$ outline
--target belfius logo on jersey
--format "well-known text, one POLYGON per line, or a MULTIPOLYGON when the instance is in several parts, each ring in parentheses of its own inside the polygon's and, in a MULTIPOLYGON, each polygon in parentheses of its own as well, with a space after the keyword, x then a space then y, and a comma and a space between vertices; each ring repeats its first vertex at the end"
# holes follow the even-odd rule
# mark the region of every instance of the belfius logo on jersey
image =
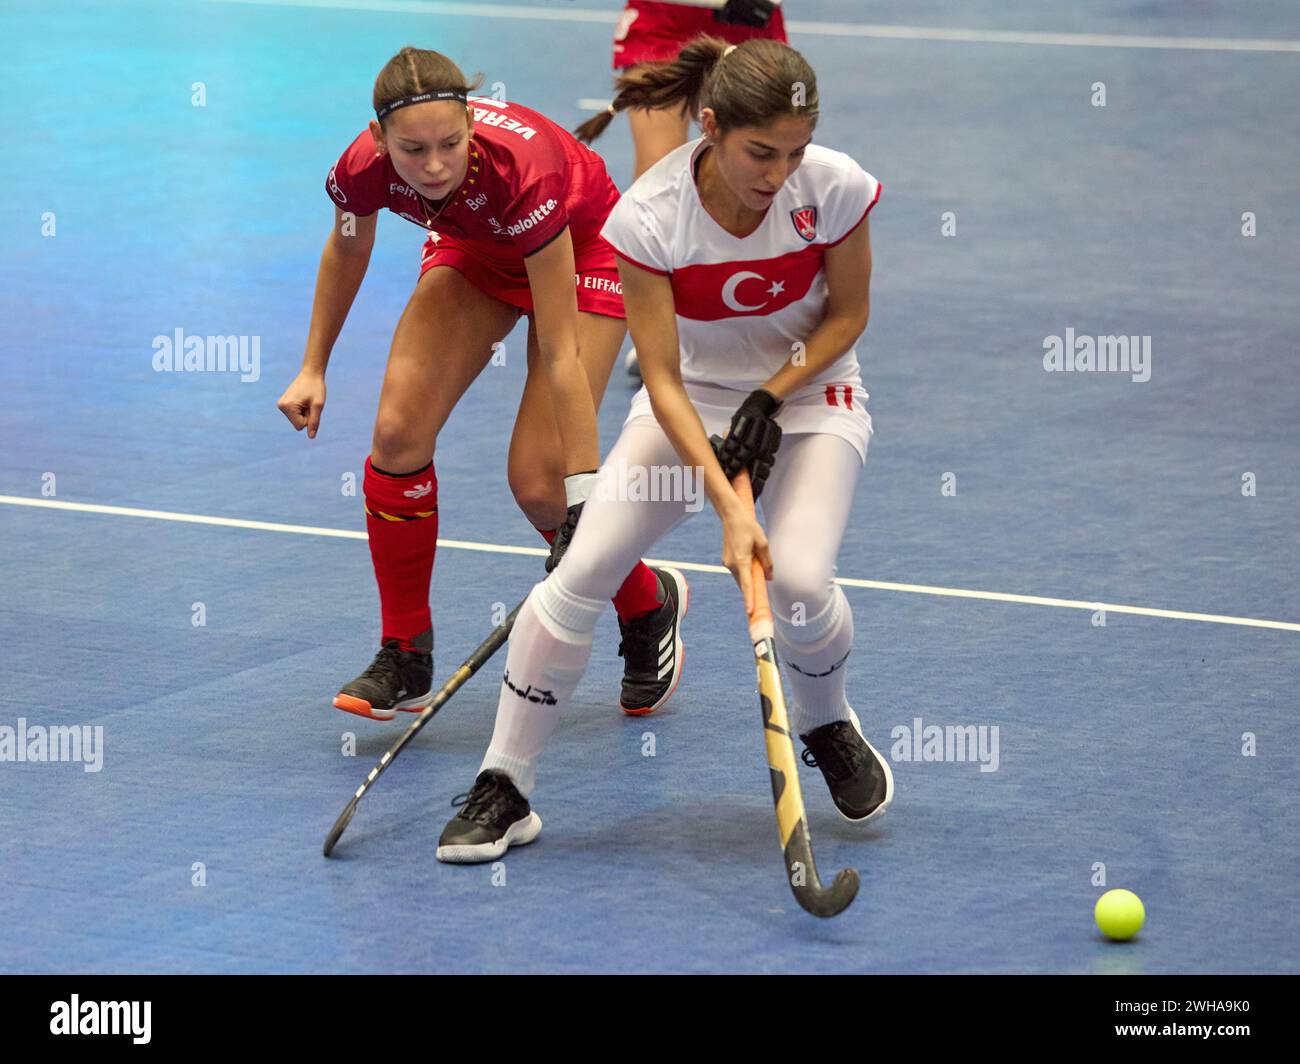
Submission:
POLYGON ((817 206, 802 206, 791 210, 790 214, 796 233, 807 242, 811 242, 816 238, 817 206))

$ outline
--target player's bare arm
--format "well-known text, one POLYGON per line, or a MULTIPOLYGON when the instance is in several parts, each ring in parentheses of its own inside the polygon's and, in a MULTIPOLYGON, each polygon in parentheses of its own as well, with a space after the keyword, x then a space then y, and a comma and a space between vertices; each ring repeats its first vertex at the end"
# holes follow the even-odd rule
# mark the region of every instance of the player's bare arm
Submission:
POLYGON ((325 374, 331 352, 366 273, 374 243, 378 212, 365 216, 350 215, 335 206, 335 221, 321 256, 307 342, 301 371, 279 399, 278 407, 297 430, 307 429, 309 439, 316 435, 326 398, 325 374))
POLYGON ((825 315, 816 329, 808 336, 801 358, 789 360, 765 385, 765 389, 778 398, 783 398, 818 376, 852 346, 866 328, 869 319, 870 301, 869 291, 872 261, 868 218, 864 217, 858 226, 845 238, 825 252, 824 267, 828 293, 825 315))
POLYGON ((543 248, 524 260, 533 296, 538 342, 550 387, 555 415, 563 447, 566 475, 593 470, 599 466, 599 448, 596 415, 588 377, 579 357, 577 322, 578 313, 574 281, 574 252, 570 232, 566 229, 543 248))

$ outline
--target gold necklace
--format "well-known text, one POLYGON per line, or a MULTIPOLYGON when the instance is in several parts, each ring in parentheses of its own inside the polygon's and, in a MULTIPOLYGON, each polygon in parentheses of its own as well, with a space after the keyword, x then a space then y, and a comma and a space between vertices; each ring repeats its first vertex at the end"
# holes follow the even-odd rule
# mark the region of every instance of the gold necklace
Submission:
POLYGON ((454 195, 454 193, 447 196, 440 207, 431 215, 429 211, 430 202, 421 192, 419 194, 423 211, 426 217, 426 227, 432 230, 434 221, 447 207, 454 195))

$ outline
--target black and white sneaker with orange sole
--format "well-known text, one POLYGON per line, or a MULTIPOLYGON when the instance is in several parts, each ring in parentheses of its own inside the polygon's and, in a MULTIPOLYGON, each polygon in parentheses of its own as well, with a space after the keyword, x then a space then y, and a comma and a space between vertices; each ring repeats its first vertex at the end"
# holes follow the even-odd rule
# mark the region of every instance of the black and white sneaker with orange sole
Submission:
POLYGON ((634 716, 648 715, 664 705, 672 697, 681 676, 684 646, 681 635, 681 623, 687 613, 689 589, 683 574, 670 566, 651 567, 663 592, 663 601, 659 608, 644 616, 620 623, 622 635, 619 651, 625 662, 620 702, 623 713, 634 716))
POLYGON ((433 632, 431 628, 410 640, 414 650, 403 650, 397 640, 391 639, 384 642, 371 664, 360 676, 343 686, 332 702, 337 709, 379 721, 391 721, 398 711, 419 712, 432 702, 433 632))

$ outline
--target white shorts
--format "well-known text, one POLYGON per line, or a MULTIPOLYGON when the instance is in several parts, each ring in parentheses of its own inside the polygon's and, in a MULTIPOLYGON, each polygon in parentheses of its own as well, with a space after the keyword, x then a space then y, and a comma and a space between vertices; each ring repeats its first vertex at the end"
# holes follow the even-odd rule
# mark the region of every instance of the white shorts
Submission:
MULTIPOLYGON (((864 405, 869 397, 858 378, 849 381, 830 384, 820 383, 803 387, 787 397, 776 419, 784 435, 807 433, 827 434, 841 437, 854 446, 864 464, 873 432, 872 421, 864 405)), ((685 382, 685 388, 709 435, 725 435, 735 411, 750 392, 697 382, 685 382)), ((654 417, 647 388, 643 386, 633 399, 625 425, 640 417, 654 417)))

